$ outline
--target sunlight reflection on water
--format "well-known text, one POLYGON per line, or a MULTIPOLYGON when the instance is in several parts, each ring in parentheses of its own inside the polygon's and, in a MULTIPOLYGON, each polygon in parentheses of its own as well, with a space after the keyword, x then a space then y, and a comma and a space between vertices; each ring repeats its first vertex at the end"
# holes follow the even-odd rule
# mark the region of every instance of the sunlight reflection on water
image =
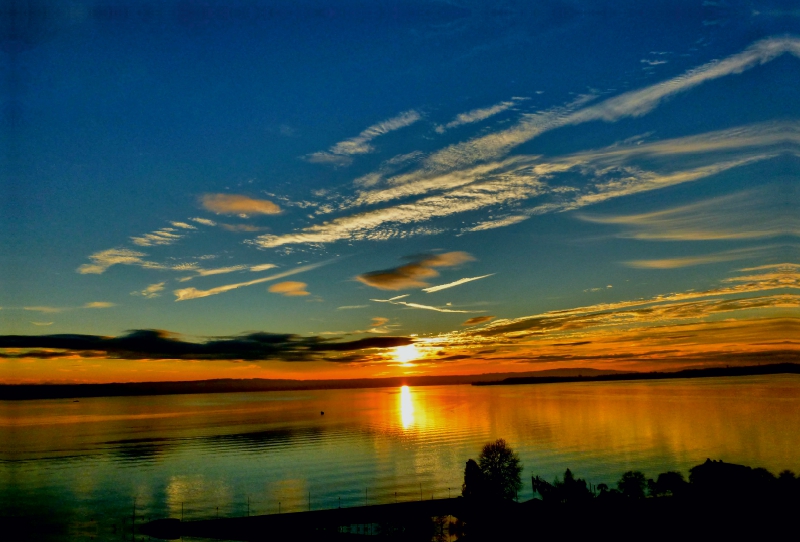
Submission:
POLYGON ((411 391, 408 385, 401 386, 400 403, 401 417, 403 428, 408 429, 414 422, 414 408, 411 391))

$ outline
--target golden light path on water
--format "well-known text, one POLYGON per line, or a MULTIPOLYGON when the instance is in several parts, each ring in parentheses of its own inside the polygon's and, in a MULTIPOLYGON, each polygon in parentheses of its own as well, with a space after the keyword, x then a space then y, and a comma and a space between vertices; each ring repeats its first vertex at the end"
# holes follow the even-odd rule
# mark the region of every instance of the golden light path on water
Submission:
POLYGON ((400 401, 400 409, 403 428, 406 431, 414 422, 414 408, 411 391, 408 385, 401 386, 400 401))

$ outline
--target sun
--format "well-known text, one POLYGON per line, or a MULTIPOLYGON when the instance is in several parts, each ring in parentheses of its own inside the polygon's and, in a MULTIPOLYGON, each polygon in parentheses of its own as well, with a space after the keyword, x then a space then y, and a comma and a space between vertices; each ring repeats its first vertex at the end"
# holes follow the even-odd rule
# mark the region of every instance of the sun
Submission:
POLYGON ((419 358, 421 354, 413 343, 405 346, 395 347, 393 354, 396 360, 405 365, 409 365, 409 362, 419 358))

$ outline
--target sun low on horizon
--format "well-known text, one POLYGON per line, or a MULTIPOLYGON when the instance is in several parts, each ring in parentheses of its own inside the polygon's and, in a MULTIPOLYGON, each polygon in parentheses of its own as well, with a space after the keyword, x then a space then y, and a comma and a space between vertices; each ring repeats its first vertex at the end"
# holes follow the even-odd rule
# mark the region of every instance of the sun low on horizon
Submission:
POLYGON ((764 360, 797 361, 800 329, 800 182, 800 34, 795 13, 706 3, 654 34, 623 16, 595 21, 581 2, 569 9, 530 6, 512 20, 465 3, 421 2, 431 9, 353 14, 346 1, 337 12, 296 7, 298 25, 276 23, 279 11, 242 6, 226 14, 190 1, 147 16, 134 5, 109 11, 79 1, 27 24, 5 42, 11 93, 4 100, 2 134, 9 180, 3 185, 0 310, 0 384, 128 382, 266 378, 306 380, 509 373, 578 368, 632 372, 760 363, 764 360))

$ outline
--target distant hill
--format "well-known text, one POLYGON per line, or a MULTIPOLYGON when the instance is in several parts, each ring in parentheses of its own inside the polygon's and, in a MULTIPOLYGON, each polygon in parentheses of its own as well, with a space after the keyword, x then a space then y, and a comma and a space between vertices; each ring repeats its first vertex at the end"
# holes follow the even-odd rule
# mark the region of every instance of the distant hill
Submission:
POLYGON ((649 380, 736 376, 749 376, 779 374, 800 374, 800 364, 794 363, 777 363, 752 366, 718 367, 695 369, 689 369, 673 372, 652 372, 626 373, 618 372, 614 374, 561 376, 551 375, 514 376, 498 380, 476 381, 472 385, 510 385, 579 382, 649 380))
POLYGON ((89 384, 18 384, 0 385, 0 400, 19 400, 127 396, 140 396, 182 394, 247 392, 328 389, 346 389, 409 386, 466 385, 478 382, 503 380, 512 377, 561 377, 596 376, 615 374, 619 371, 600 370, 587 368, 572 368, 516 373, 494 373, 475 375, 420 376, 330 380, 252 379, 220 379, 191 381, 89 384))

